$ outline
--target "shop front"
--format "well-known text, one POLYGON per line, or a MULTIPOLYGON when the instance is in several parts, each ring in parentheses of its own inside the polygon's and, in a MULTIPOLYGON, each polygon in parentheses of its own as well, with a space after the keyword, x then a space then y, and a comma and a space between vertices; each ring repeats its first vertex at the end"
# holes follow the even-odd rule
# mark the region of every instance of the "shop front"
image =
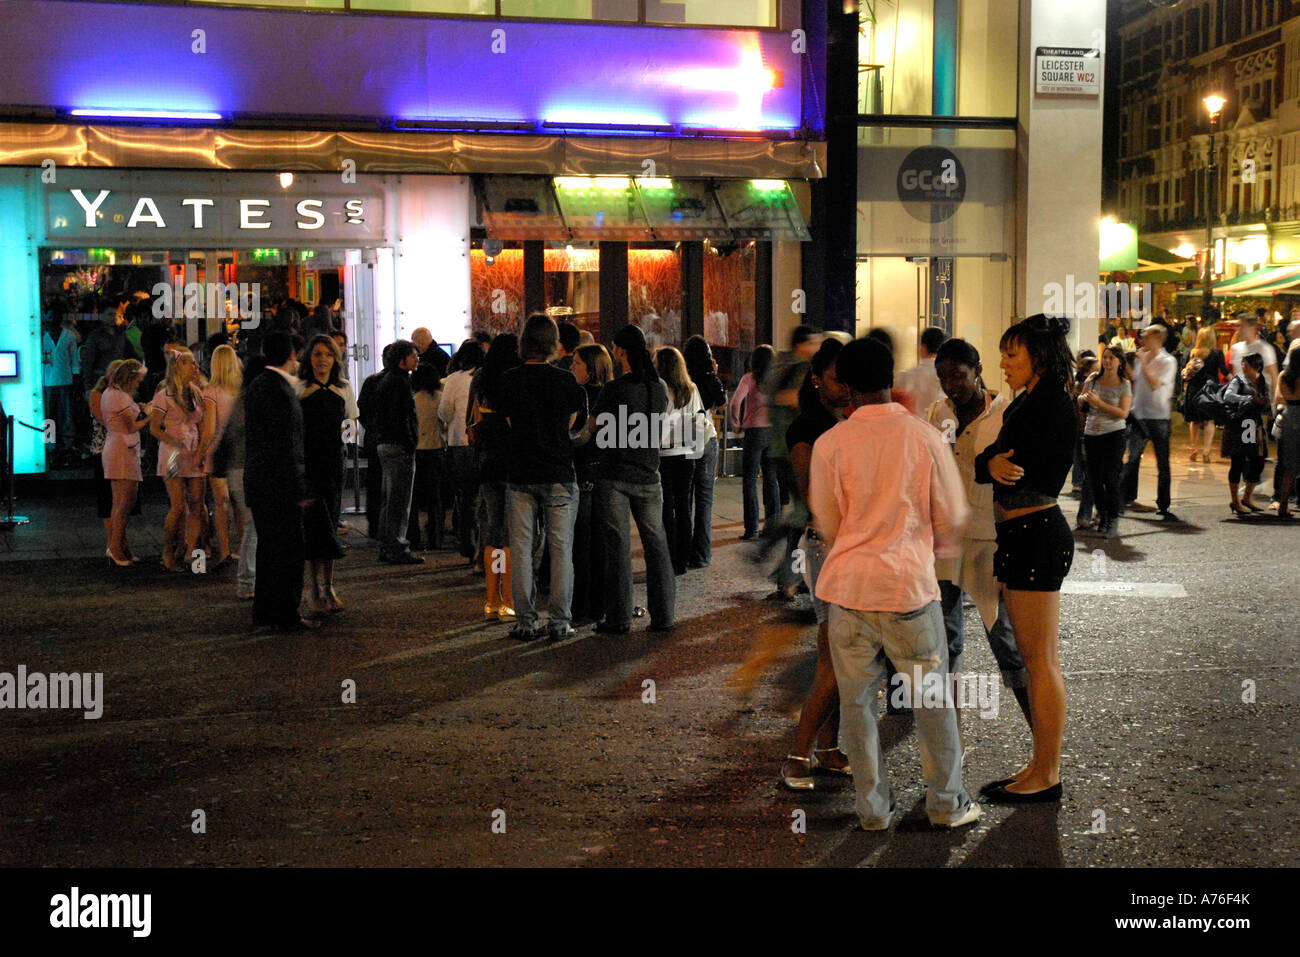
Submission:
POLYGON ((1002 331, 1009 326, 1014 308, 1014 207, 1015 131, 1008 129, 922 129, 881 126, 861 128, 859 135, 857 259, 857 334, 878 326, 890 330, 899 356, 915 356, 920 333, 931 324, 974 344, 984 358, 985 380, 991 389, 1000 386, 997 345, 1002 331))

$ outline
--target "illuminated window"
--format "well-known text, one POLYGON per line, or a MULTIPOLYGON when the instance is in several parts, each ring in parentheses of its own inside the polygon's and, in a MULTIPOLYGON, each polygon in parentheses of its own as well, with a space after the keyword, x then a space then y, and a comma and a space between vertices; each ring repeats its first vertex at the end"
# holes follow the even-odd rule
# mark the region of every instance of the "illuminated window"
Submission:
MULTIPOLYGON (((343 9, 345 5, 344 0, 234 0, 241 5, 281 7, 305 9, 343 9)), ((217 3, 230 4, 232 0, 193 0, 198 3, 217 3)))
POLYGON ((351 0, 350 9, 357 10, 418 13, 441 13, 482 16, 495 15, 495 0, 351 0))
POLYGON ((646 0, 646 23, 717 25, 758 27, 773 27, 777 25, 777 5, 775 0, 679 0, 646 0))
POLYGON ((637 0, 501 0, 501 16, 506 17, 573 20, 636 21, 638 16, 637 0))

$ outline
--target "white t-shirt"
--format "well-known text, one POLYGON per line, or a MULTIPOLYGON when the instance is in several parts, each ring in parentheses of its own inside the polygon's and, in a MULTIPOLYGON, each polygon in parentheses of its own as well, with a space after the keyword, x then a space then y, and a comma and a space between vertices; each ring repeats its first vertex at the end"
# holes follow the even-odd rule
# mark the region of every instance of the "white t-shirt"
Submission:
POLYGON ((934 357, 927 357, 919 360, 916 366, 898 373, 895 377, 895 387, 909 394, 914 402, 914 407, 921 415, 935 403, 945 399, 937 374, 934 357))
POLYGON ((1259 355, 1265 368, 1271 365, 1276 366, 1276 354, 1272 347, 1267 344, 1261 339, 1257 339, 1250 343, 1239 341, 1230 347, 1227 363, 1232 375, 1240 374, 1242 370, 1241 363, 1243 357, 1247 354, 1259 355))
POLYGON ((1178 360, 1161 347, 1151 364, 1161 384, 1159 388, 1152 389, 1143 370, 1143 364, 1141 359, 1136 360, 1133 377, 1133 399, 1131 410, 1133 417, 1140 419, 1169 419, 1178 360))

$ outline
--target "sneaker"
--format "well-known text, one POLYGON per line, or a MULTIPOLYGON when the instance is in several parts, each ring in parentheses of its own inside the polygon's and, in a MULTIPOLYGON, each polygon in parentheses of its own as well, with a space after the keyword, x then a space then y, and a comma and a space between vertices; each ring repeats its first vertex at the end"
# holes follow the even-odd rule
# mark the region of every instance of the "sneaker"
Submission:
POLYGON ((543 633, 537 629, 520 624, 517 624, 508 632, 507 637, 514 640, 524 642, 531 641, 541 637, 543 633))
POLYGON ((548 627, 546 638, 548 642, 553 642, 567 639, 575 636, 576 632, 571 626, 566 624, 559 626, 554 626, 548 627))
POLYGON ((976 803, 970 802, 963 814, 951 822, 931 822, 936 827, 950 829, 954 829, 976 822, 981 816, 981 807, 976 803))
POLYGON ((896 802, 891 802, 889 813, 882 819, 876 820, 860 819, 860 825, 863 831, 883 831, 888 830, 892 822, 896 806, 896 802))

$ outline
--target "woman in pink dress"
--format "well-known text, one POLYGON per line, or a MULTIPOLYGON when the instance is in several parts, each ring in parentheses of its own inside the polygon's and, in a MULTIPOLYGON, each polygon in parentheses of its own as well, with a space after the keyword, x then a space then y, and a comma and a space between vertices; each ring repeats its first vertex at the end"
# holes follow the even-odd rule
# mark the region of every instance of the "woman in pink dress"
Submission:
POLYGON ((108 557, 118 566, 130 566, 132 562, 126 538, 127 518, 135 504, 141 478, 139 431, 149 424, 147 405, 144 410, 134 401, 134 393, 144 379, 145 369, 139 361, 131 359, 118 363, 108 377, 107 387, 100 400, 100 416, 107 433, 101 454, 105 478, 110 482, 112 491, 112 509, 109 522, 109 540, 108 557))
POLYGON ((242 539, 244 533, 242 514, 232 509, 229 489, 226 477, 214 475, 213 460, 216 449, 223 436, 242 383, 242 369, 237 353, 228 345, 221 345, 214 350, 211 363, 211 379, 203 394, 212 403, 215 410, 215 427, 205 450, 204 467, 212 493, 216 531, 219 553, 214 565, 209 565, 209 570, 223 565, 238 555, 232 555, 230 527, 233 517, 238 531, 237 541, 242 539))
POLYGON ((216 429, 215 403, 204 397, 201 386, 201 372, 189 349, 175 349, 170 353, 164 379, 154 397, 151 415, 151 432, 160 443, 157 475, 164 477, 169 499, 169 510, 166 518, 162 562, 164 569, 177 572, 185 570, 177 553, 182 524, 184 528, 184 560, 188 561, 195 549, 205 522, 205 443, 216 429))

